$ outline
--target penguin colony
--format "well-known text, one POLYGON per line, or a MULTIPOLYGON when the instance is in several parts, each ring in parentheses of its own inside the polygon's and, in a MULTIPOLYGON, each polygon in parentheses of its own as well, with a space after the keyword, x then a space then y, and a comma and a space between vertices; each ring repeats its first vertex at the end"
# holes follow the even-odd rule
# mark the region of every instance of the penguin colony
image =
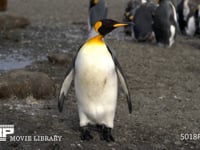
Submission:
POLYGON ((181 33, 181 34, 192 37, 200 34, 200 4, 194 1, 190 0, 179 0, 175 6, 174 0, 130 0, 127 4, 125 11, 123 20, 128 21, 134 23, 128 27, 124 30, 126 35, 130 35, 128 34, 131 33, 132 37, 138 41, 138 42, 153 41, 155 40, 158 45, 164 47, 171 47, 175 43, 176 35, 181 33))
POLYGON ((126 96, 129 113, 132 113, 132 106, 131 97, 125 76, 119 63, 113 52, 104 41, 106 34, 119 27, 124 27, 124 30, 127 35, 132 35, 138 42, 151 41, 155 39, 158 45, 164 47, 171 47, 175 42, 175 38, 178 31, 189 36, 194 36, 200 33, 200 5, 191 5, 190 0, 180 0, 176 6, 172 0, 160 0, 156 3, 150 0, 131 0, 129 1, 125 10, 123 21, 127 23, 121 23, 110 19, 106 19, 107 15, 107 5, 105 0, 90 0, 89 6, 88 25, 89 35, 86 41, 77 52, 68 70, 61 86, 58 101, 58 108, 61 113, 63 109, 64 102, 72 82, 74 80, 76 99, 77 97, 78 111, 80 122, 80 136, 82 140, 91 140, 93 137, 90 132, 90 125, 95 125, 100 130, 101 140, 104 140, 108 142, 114 141, 114 138, 111 132, 114 126, 114 119, 116 110, 118 90, 118 79, 120 82, 123 90, 126 96))

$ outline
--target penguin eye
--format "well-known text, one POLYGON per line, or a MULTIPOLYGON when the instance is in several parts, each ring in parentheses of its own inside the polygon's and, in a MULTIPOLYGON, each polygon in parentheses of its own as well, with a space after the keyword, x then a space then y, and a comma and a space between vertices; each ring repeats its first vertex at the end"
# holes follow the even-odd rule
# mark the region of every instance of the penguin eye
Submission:
POLYGON ((96 22, 94 28, 96 32, 100 32, 98 31, 101 26, 102 26, 102 22, 101 21, 97 21, 99 22, 96 22))

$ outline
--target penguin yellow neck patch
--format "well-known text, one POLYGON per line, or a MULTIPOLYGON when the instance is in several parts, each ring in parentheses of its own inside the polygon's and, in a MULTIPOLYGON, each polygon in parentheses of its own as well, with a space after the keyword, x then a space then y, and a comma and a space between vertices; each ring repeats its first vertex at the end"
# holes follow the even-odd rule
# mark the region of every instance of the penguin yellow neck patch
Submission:
POLYGON ((87 44, 105 44, 103 40, 103 36, 102 35, 98 35, 92 38, 87 41, 87 44))

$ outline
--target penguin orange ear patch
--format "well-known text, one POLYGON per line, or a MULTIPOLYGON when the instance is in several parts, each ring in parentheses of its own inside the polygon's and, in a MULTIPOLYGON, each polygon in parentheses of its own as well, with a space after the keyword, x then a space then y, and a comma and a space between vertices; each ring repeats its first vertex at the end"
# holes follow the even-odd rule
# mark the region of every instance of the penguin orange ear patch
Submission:
POLYGON ((93 0, 93 3, 96 4, 100 1, 98 0, 93 0))
POLYGON ((134 18, 134 16, 132 14, 130 17, 129 15, 129 20, 133 20, 134 18))
POLYGON ((96 22, 94 28, 97 33, 98 31, 98 29, 102 26, 102 22, 101 21, 97 21, 99 22, 96 22))

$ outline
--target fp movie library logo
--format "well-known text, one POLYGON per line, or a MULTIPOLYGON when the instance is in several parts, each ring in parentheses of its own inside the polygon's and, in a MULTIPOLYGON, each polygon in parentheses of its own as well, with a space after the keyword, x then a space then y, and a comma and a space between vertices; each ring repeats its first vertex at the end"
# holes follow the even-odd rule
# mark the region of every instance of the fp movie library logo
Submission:
POLYGON ((7 135, 14 134, 14 125, 0 125, 0 141, 6 141, 6 139, 7 135))
MULTIPOLYGON (((42 135, 26 136, 13 136, 11 135, 10 137, 10 141, 31 141, 40 142, 38 141, 43 142, 47 142, 60 141, 62 140, 62 136, 56 135, 52 135, 50 136, 46 135, 42 135)), ((0 142, 2 141, 6 141, 7 139, 7 135, 8 135, 13 134, 14 134, 14 125, 0 125, 0 142)))

